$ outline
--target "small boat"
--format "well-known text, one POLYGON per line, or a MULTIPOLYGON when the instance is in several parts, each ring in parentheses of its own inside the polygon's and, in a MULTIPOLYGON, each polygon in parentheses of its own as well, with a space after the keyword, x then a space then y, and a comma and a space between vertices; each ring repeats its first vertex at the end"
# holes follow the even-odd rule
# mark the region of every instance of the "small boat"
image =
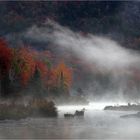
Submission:
POLYGON ((66 113, 68 114, 64 114, 64 117, 67 118, 72 118, 76 115, 72 114, 66 113))
POLYGON ((76 110, 74 114, 67 113, 65 114, 64 115, 65 118, 69 118, 80 117, 82 116, 83 118, 84 114, 84 113, 86 109, 84 108, 80 111, 76 110))

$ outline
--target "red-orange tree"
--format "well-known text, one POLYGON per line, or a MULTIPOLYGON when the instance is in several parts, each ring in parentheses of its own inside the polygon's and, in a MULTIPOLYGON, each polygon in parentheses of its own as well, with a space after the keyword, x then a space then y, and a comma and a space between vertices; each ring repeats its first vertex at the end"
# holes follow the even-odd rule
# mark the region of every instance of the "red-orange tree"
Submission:
POLYGON ((49 77, 47 81, 47 87, 52 90, 53 90, 54 94, 61 95, 65 95, 69 93, 69 89, 71 85, 72 81, 72 70, 68 67, 66 66, 64 62, 59 63, 56 67, 53 67, 50 71, 49 77))
POLYGON ((10 69, 12 60, 12 53, 11 48, 9 48, 7 43, 5 42, 7 41, 3 41, 5 40, 0 39, 0 72, 1 76, 5 75, 10 69))
POLYGON ((13 57, 11 49, 9 48, 7 42, 2 39, 0 39, 0 79, 1 85, 0 83, 1 89, 1 93, 2 97, 4 95, 8 95, 10 91, 9 85, 10 85, 9 73, 12 61, 12 57, 13 57))
POLYGON ((25 86, 30 79, 32 75, 33 76, 35 70, 35 66, 36 66, 35 62, 33 58, 33 56, 29 50, 29 49, 23 47, 23 48, 18 49, 14 50, 13 51, 12 67, 12 71, 15 75, 13 76, 19 77, 20 80, 22 84, 23 85, 25 86))

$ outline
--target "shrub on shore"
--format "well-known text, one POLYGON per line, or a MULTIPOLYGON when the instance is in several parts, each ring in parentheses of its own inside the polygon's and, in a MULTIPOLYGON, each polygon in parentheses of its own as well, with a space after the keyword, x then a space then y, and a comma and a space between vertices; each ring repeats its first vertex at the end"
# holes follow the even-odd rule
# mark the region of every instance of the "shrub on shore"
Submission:
POLYGON ((33 118, 33 116, 37 117, 35 116, 50 117, 56 117, 57 115, 57 110, 54 103, 52 101, 48 101, 45 99, 41 99, 42 98, 38 99, 34 99, 30 102, 28 107, 32 110, 31 111, 30 113, 33 118))
POLYGON ((24 118, 29 117, 57 117, 57 110, 54 103, 52 101, 48 101, 44 99, 33 99, 29 104, 25 106, 24 104, 19 104, 21 105, 11 102, 7 104, 8 103, 4 103, 0 104, 0 120, 9 119, 13 119, 15 120, 24 118))
POLYGON ((9 119, 17 119, 26 118, 28 116, 29 112, 28 108, 27 108, 23 105, 16 105, 12 103, 8 104, 0 104, 0 120, 9 119))

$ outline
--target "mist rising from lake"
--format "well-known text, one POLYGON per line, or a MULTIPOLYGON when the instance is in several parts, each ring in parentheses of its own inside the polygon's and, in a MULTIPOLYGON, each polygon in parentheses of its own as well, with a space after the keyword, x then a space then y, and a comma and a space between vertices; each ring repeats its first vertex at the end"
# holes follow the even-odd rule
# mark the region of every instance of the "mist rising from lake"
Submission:
POLYGON ((66 111, 64 110, 69 111, 76 109, 74 110, 80 110, 84 108, 88 110, 103 110, 105 106, 116 105, 125 105, 128 103, 124 102, 91 102, 87 105, 66 105, 58 106, 58 109, 61 110, 66 111))
POLYGON ((6 139, 25 138, 32 139, 36 138, 41 139, 41 138, 48 139, 107 139, 105 140, 114 139, 140 139, 139 131, 140 129, 140 120, 138 119, 123 119, 119 117, 122 115, 129 114, 133 112, 113 111, 107 111, 101 110, 101 107, 103 107, 103 104, 96 103, 96 107, 92 103, 88 106, 59 106, 58 109, 59 114, 58 118, 29 118, 17 121, 11 120, 0 121, 0 137, 1 139, 8 138, 6 139), (64 118, 64 113, 69 112, 73 113, 76 109, 81 109, 84 107, 86 108, 86 110, 84 118, 72 118, 68 119, 64 118))

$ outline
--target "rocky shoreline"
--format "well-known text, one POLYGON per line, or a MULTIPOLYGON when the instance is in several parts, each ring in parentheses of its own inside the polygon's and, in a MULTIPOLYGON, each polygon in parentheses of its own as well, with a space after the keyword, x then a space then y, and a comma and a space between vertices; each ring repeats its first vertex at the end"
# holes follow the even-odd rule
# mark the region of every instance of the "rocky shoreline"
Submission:
POLYGON ((111 106, 107 106, 103 109, 105 110, 120 111, 135 111, 138 113, 133 114, 129 114, 120 116, 120 118, 140 118, 140 105, 138 104, 132 104, 128 103, 128 105, 123 105, 111 106))
POLYGON ((138 104, 139 105, 135 104, 132 104, 128 103, 128 105, 123 105, 111 106, 107 106, 103 109, 106 110, 120 111, 140 111, 140 105, 138 104))

